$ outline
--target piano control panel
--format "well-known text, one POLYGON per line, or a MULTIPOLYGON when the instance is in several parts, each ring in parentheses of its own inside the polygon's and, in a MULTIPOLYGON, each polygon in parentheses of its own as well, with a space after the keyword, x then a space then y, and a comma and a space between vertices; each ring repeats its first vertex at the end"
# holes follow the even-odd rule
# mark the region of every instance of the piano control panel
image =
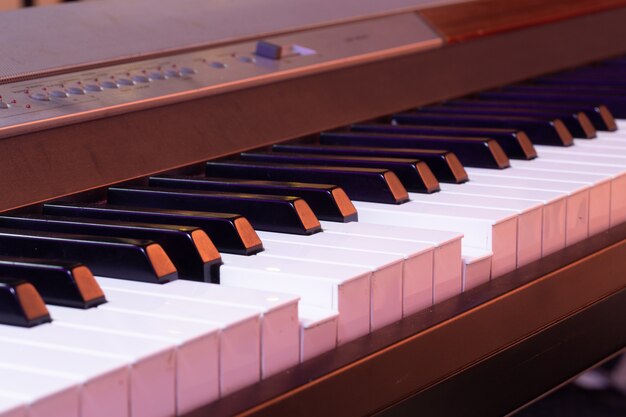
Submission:
POLYGON ((300 31, 295 33, 250 40, 219 46, 101 67, 94 67, 0 85, 0 138, 48 128, 192 99, 281 80, 329 69, 358 64, 365 61, 386 58, 440 46, 443 41, 413 12, 300 31))

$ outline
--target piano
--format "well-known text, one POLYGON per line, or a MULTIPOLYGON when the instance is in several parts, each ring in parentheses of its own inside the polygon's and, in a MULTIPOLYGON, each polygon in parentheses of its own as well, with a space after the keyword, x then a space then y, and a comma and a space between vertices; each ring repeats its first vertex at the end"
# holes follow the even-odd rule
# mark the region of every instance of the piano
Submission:
MULTIPOLYGON (((110 0, 4 12, 0 17, 4 37, 0 70, 0 209, 1 269, 2 314, 15 323, 0 325, 0 416, 47 416, 406 415, 509 415, 601 362, 620 354, 626 348, 626 232, 623 195, 625 121, 620 108, 626 46, 626 2, 618 0, 501 1, 298 1, 231 2, 110 0), (311 178, 333 174, 342 187, 331 192, 342 220, 324 220, 312 197, 267 197, 271 186, 258 179, 246 184, 263 190, 237 206, 245 216, 231 217, 241 240, 235 243, 211 232, 206 211, 216 193, 175 185, 178 194, 169 201, 166 180, 198 178, 237 160, 229 175, 232 184, 249 165, 263 168, 271 154, 291 155, 293 168, 303 160, 311 178), (415 146, 398 146, 422 182, 406 193, 399 168, 351 169, 357 180, 339 177, 352 168, 330 169, 330 153, 319 166, 305 147, 341 149, 350 137, 391 140, 445 137, 444 150, 452 146, 454 133, 416 133, 420 125, 448 127, 460 116, 462 129, 487 114, 489 132, 459 141, 458 151, 444 154, 449 172, 417 160, 415 146), (44 267, 30 258, 44 255, 49 243, 50 253, 68 257, 51 269, 69 271, 75 306, 69 304, 65 291, 16 271, 44 267), (545 112, 558 139, 543 139, 509 127, 515 138, 489 139, 496 119, 539 120, 545 112), (79 228, 78 212, 107 205, 140 207, 163 197, 162 205, 144 209, 142 221, 127 212, 79 228), (154 214, 182 209, 196 220, 174 227, 154 214), (63 229, 37 229, 36 218, 52 224, 52 216, 75 219, 63 229), (187 266, 182 247, 200 248, 201 266, 187 266), (427 124, 410 119, 429 116, 427 124), (501 104, 486 110, 491 99, 501 104)), ((389 158, 336 157, 343 164, 390 166, 389 158)), ((380 141, 359 145, 378 154, 393 152, 380 141)), ((304 193, 302 183, 288 192, 304 193)))

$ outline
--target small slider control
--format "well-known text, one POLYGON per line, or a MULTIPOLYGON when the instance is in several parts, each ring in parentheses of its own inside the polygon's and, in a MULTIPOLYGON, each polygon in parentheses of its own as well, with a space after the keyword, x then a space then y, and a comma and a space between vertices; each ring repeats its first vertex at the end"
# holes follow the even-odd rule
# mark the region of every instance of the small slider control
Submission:
POLYGON ((256 46, 255 55, 261 56, 265 58, 277 60, 283 57, 283 46, 273 43, 266 41, 261 40, 257 42, 256 46))

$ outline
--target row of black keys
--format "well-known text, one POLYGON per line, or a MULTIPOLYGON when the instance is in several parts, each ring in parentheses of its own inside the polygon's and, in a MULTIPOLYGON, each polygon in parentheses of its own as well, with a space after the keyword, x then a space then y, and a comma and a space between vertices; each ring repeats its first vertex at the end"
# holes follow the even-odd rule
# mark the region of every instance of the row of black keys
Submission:
POLYGON ((287 233, 310 234, 321 230, 318 220, 353 221, 358 217, 350 199, 399 204, 408 199, 407 190, 428 193, 438 191, 438 181, 459 183, 469 180, 462 165, 501 169, 508 167, 508 158, 531 159, 537 156, 532 143, 567 146, 572 144, 572 137, 593 138, 596 130, 616 130, 615 120, 605 103, 621 118, 625 107, 621 97, 623 61, 536 80, 534 85, 511 86, 495 92, 482 93, 471 100, 458 100, 392 116, 389 123, 355 125, 343 131, 319 134, 318 141, 274 146, 271 152, 242 153, 237 161, 207 162, 207 175, 219 178, 185 178, 168 176, 151 178, 149 187, 113 188, 109 190, 108 205, 87 205, 51 204, 44 207, 45 216, 0 217, 0 252, 0 276, 10 276, 4 283, 0 308, 15 324, 31 325, 44 319, 26 313, 17 294, 30 294, 32 311, 41 311, 32 306, 32 290, 24 290, 22 278, 31 281, 49 303, 85 308, 105 302, 105 298, 84 266, 73 261, 78 259, 98 274, 129 279, 161 283, 180 277, 194 280, 219 282, 220 251, 250 255, 262 250, 262 244, 253 228, 287 233), (75 271, 82 271, 78 280, 75 271))

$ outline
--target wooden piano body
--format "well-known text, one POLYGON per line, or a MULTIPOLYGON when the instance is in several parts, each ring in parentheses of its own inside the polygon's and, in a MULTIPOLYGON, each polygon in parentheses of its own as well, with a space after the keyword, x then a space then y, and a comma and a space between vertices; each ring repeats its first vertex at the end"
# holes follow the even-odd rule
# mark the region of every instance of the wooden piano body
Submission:
MULTIPOLYGON (((79 198, 97 198, 101 187, 169 170, 190 170, 203 161, 398 111, 626 53, 626 1, 568 1, 544 2, 528 0, 519 2, 481 1, 429 7, 407 1, 395 1, 383 6, 368 1, 359 6, 308 1, 276 12, 277 0, 237 16, 246 2, 235 2, 230 9, 214 7, 215 18, 232 16, 220 29, 231 24, 230 37, 218 38, 216 30, 206 41, 175 49, 175 40, 145 54, 127 48, 128 55, 106 65, 133 65, 147 59, 165 59, 172 54, 224 48, 243 42, 294 37, 317 29, 371 21, 375 30, 383 21, 409 15, 427 23, 423 44, 371 52, 254 79, 245 79, 151 100, 129 98, 128 102, 92 110, 18 122, 0 113, 0 191, 0 210, 34 210, 39 202, 80 193, 79 198), (260 13, 252 28, 241 29, 240 24, 256 12, 260 13), (299 24, 297 29, 283 22, 299 24)), ((589 367, 623 350, 626 344, 626 226, 622 225, 497 279, 209 405, 188 416, 243 415, 417 415, 506 415, 571 379, 589 367)), ((31 84, 34 89, 42 75, 59 76, 72 71, 98 71, 101 61, 46 68, 45 63, 32 74, 10 67, 1 74, 0 87, 31 84)), ((135 42, 138 49, 146 39, 122 24, 118 36, 140 36, 135 42)), ((72 16, 88 6, 67 5, 54 8, 72 16)), ((159 21, 147 19, 146 28, 157 30, 159 21)), ((104 37, 104 26, 95 25, 94 31, 104 37)), ((115 39, 104 39, 105 46, 115 43, 115 39)))

